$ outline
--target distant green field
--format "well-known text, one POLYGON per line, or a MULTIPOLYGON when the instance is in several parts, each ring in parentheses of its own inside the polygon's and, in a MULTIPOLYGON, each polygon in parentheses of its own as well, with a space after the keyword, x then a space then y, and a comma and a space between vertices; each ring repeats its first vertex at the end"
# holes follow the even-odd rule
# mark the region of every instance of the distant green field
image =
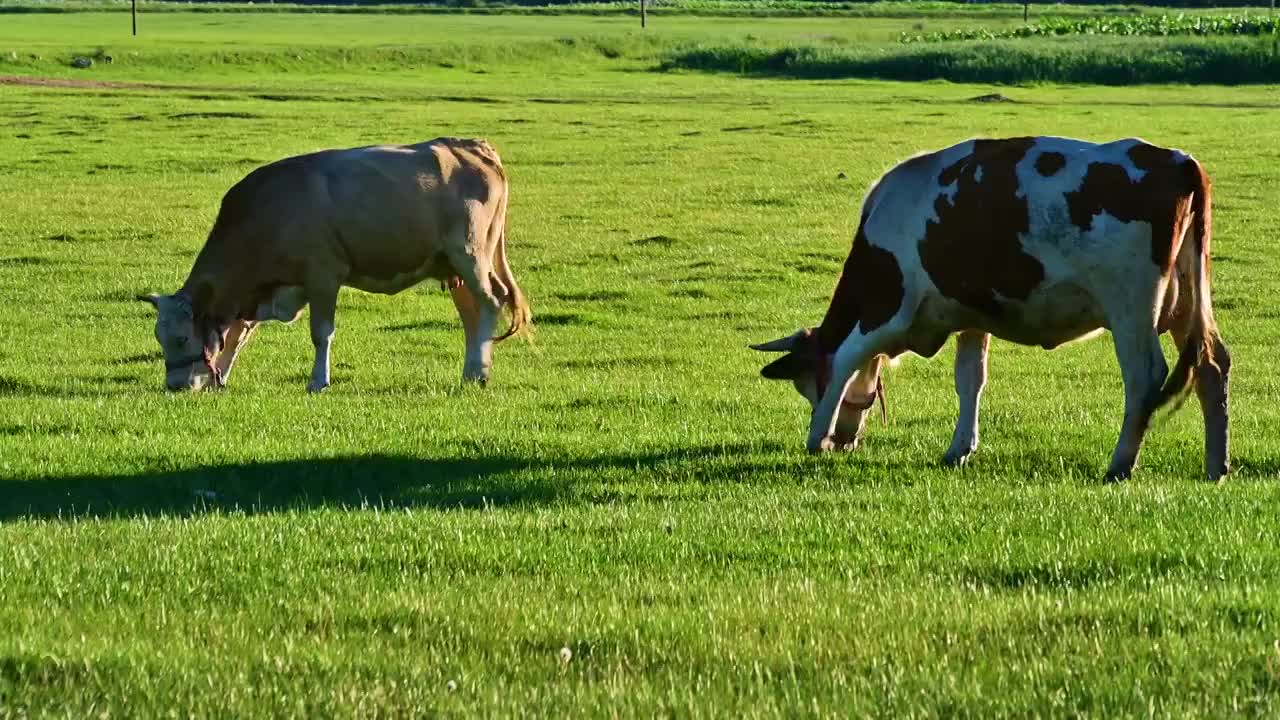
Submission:
MULTIPOLYGON (((564 2, 546 4, 536 1, 441 0, 425 3, 348 2, 333 4, 302 4, 283 2, 157 2, 142 0, 138 5, 142 14, 175 12, 179 13, 323 14, 396 14, 610 15, 639 14, 638 3, 627 0, 564 2)), ((674 15, 776 17, 797 16, 840 16, 904 18, 949 16, 954 17, 1022 17, 1025 8, 1019 3, 965 3, 945 0, 847 0, 836 2, 821 0, 657 0, 647 10, 655 17, 674 15)), ((72 13, 105 11, 126 12, 132 9, 132 3, 121 0, 0 0, 0 13, 72 13)), ((1159 9, 1144 5, 1085 5, 1046 3, 1037 5, 1037 14, 1092 16, 1121 16, 1153 13, 1159 9)), ((1262 8, 1243 8, 1242 11, 1266 11, 1262 8)), ((1205 10, 1195 9, 1187 12, 1197 13, 1205 10)))
POLYGON ((0 16, 0 224, 0 716, 402 717, 432 715, 1025 717, 1274 716, 1280 711, 1280 310, 1280 261, 1276 254, 1277 86, 1001 86, 769 78, 652 70, 675 44, 730 42, 889 45, 915 22, 937 30, 961 21, 666 18, 642 36, 629 17, 149 15, 136 42, 120 13, 0 16), (1101 140, 1136 135, 1194 153, 1215 177, 1214 302, 1233 357, 1233 473, 1221 487, 1201 483, 1202 433, 1195 403, 1153 428, 1133 481, 1098 484, 1119 427, 1123 391, 1109 339, 1046 351, 995 342, 978 456, 961 472, 939 467, 956 415, 949 347, 932 360, 909 358, 888 376, 889 418, 855 454, 805 455, 806 406, 790 389, 758 378, 763 358, 745 346, 818 321, 848 249, 863 192, 900 158, 977 135, 1060 134, 1101 140), (303 392, 312 354, 305 323, 262 328, 223 394, 166 395, 145 291, 173 291, 183 279, 227 188, 260 163, 318 148, 421 140, 444 134, 486 136, 498 146, 511 177, 510 261, 535 310, 535 339, 499 345, 488 389, 460 389, 462 334, 447 296, 431 285, 392 298, 345 291, 339 306, 333 388, 317 398, 303 392), (114 62, 74 71, 67 59, 100 47, 114 62), (1013 102, 971 102, 996 90, 1013 102), (31 85, 53 76, 78 87, 31 85))

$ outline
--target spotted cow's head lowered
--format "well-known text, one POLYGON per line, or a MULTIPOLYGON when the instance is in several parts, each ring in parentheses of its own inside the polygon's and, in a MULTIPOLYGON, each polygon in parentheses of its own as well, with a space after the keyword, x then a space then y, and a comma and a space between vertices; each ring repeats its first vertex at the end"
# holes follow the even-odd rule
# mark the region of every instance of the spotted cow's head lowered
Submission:
MULTIPOLYGON (((786 353, 762 368, 761 375, 767 379, 790 381, 798 392, 809 402, 811 409, 815 409, 830 380, 831 375, 832 355, 821 351, 816 330, 805 328, 787 337, 749 346, 754 350, 772 353, 786 353)), ((880 365, 882 358, 875 358, 872 366, 855 378, 843 396, 833 435, 837 448, 849 450, 856 448, 861 440, 869 410, 879 397, 883 419, 885 415, 884 395, 880 365)))
POLYGON ((164 354, 166 387, 172 391, 195 390, 222 385, 214 364, 221 339, 218 332, 195 319, 191 299, 180 292, 173 295, 141 295, 138 299, 149 303, 157 309, 155 336, 164 354))

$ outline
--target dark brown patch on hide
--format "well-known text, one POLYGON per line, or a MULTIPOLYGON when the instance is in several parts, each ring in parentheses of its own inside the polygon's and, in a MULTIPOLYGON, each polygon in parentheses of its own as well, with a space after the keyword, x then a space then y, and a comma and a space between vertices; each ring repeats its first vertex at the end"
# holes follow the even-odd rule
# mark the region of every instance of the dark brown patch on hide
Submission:
POLYGON ((1133 181, 1123 167, 1109 163, 1091 163, 1079 189, 1065 194, 1070 221, 1084 232, 1092 230, 1094 218, 1104 212, 1123 222, 1143 221, 1151 226, 1151 259, 1164 272, 1168 272, 1178 249, 1188 216, 1194 189, 1180 159, 1173 151, 1141 143, 1128 150, 1128 157, 1143 174, 1140 180, 1133 181))
POLYGON ((1043 176, 1049 177, 1055 174, 1065 166, 1065 156, 1057 152, 1045 152, 1040 154, 1036 161, 1035 166, 1038 173, 1043 176))
POLYGON ((865 216, 858 227, 853 246, 846 260, 827 312, 817 331, 818 346, 824 352, 833 354, 856 327, 864 334, 877 329, 889 321, 900 309, 904 295, 903 274, 893 253, 870 243, 865 232, 865 216))
POLYGON ((1024 301, 1045 276, 1040 261, 1025 253, 1019 236, 1029 231, 1029 216, 1026 198, 1021 196, 1016 167, 1036 141, 1032 137, 1001 140, 976 140, 971 154, 942 170, 937 180, 945 188, 956 183, 954 195, 939 192, 933 205, 938 220, 928 220, 924 237, 919 244, 920 261, 931 279, 943 295, 992 316, 999 316, 1002 311, 999 297, 1024 301))

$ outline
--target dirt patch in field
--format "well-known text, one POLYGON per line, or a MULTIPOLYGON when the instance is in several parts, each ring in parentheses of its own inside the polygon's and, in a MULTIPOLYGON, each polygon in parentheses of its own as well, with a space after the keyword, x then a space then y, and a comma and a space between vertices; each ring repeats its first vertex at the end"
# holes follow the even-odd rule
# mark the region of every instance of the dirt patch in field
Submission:
POLYGON ((603 290, 595 290, 597 291, 577 292, 567 292, 554 294, 553 297, 570 302, 611 302, 628 300, 630 297, 628 293, 619 291, 603 290))
POLYGON ((161 90, 179 91, 202 90, 217 90, 224 89, 206 86, 161 84, 156 83, 94 80, 83 79, 49 78, 18 76, 0 76, 0 85, 13 85, 81 89, 161 90))
POLYGON ((999 103, 1016 102, 1010 98, 999 93, 992 93, 990 94, 981 95, 969 98, 969 102, 982 103, 999 103))
POLYGON ((594 325, 595 323, 589 319, 574 313, 544 313, 537 316, 536 320, 538 324, 543 325, 563 326, 574 325, 594 325))
MULTIPOLYGON (((587 369, 613 371, 621 369, 646 370, 677 367, 682 364, 679 360, 668 357, 648 357, 638 356, 636 357, 585 359, 574 359, 559 362, 560 366, 571 369, 587 369)), ((566 403, 563 407, 582 407, 583 398, 566 403)), ((586 404, 599 401, 586 400, 586 404)))
POLYGON ((246 112, 233 111, 231 112, 193 112, 173 114, 168 117, 172 119, 262 119, 262 115, 246 112))
POLYGON ((427 320, 417 322, 384 326, 378 329, 383 331, 392 332, 420 331, 424 330, 437 331, 451 331, 459 328, 461 326, 456 322, 451 322, 440 320, 427 320))
POLYGON ((8 257, 0 258, 0 267, 18 267, 41 266, 47 266, 56 264, 56 261, 49 258, 34 256, 20 256, 18 257, 8 257))
POLYGON ((144 364, 151 364, 165 360, 162 352, 156 351, 144 353, 122 357, 112 360, 110 364, 117 365, 144 364))
POLYGON ((677 243, 676 239, 672 237, 664 235, 656 235, 632 241, 632 244, 636 246, 652 246, 669 247, 677 243))

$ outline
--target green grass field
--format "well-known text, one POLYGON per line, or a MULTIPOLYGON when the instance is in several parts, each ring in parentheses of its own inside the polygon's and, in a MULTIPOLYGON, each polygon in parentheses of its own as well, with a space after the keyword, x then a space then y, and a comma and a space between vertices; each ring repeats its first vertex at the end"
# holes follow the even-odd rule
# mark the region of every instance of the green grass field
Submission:
MULTIPOLYGON (((0 83, 0 718, 54 716, 406 717, 426 715, 1071 717, 1276 715, 1280 710, 1280 309, 1280 264, 1275 249, 1278 88, 1021 86, 768 79, 652 70, 668 43, 753 36, 765 43, 815 36, 888 44, 917 20, 663 18, 643 38, 629 17, 155 15, 135 43, 123 14, 2 16, 0 52, 42 56, 0 66, 0 75, 77 79, 80 88, 0 83), (1120 376, 1108 338, 1047 352, 996 341, 983 409, 983 448, 961 472, 939 467, 956 415, 949 347, 933 360, 910 358, 888 376, 889 418, 856 453, 814 458, 803 452, 808 408, 790 388, 758 378, 764 358, 745 346, 819 321, 849 245, 866 186, 902 157, 978 135, 1061 134, 1101 140, 1136 135, 1195 153, 1216 179, 1214 301, 1235 362, 1232 415, 1234 473, 1219 487, 1200 482, 1202 431, 1194 402, 1150 432, 1137 476, 1116 486, 1099 484, 1122 417, 1120 376), (446 294, 429 285, 392 298, 345 291, 339 307, 333 388, 316 398, 303 391, 312 356, 305 323, 263 327, 238 364, 227 393, 167 395, 150 312, 136 293, 176 290, 209 228, 223 191, 259 163, 324 147, 417 141, 444 134, 487 136, 500 149, 512 180, 510 259, 535 312, 535 340, 500 345, 488 389, 459 389, 463 335, 446 294), (64 61, 99 46, 117 62, 75 72, 64 61), (1015 102, 969 102, 997 90, 1015 102)), ((924 20, 926 32, 959 24, 924 20)))

